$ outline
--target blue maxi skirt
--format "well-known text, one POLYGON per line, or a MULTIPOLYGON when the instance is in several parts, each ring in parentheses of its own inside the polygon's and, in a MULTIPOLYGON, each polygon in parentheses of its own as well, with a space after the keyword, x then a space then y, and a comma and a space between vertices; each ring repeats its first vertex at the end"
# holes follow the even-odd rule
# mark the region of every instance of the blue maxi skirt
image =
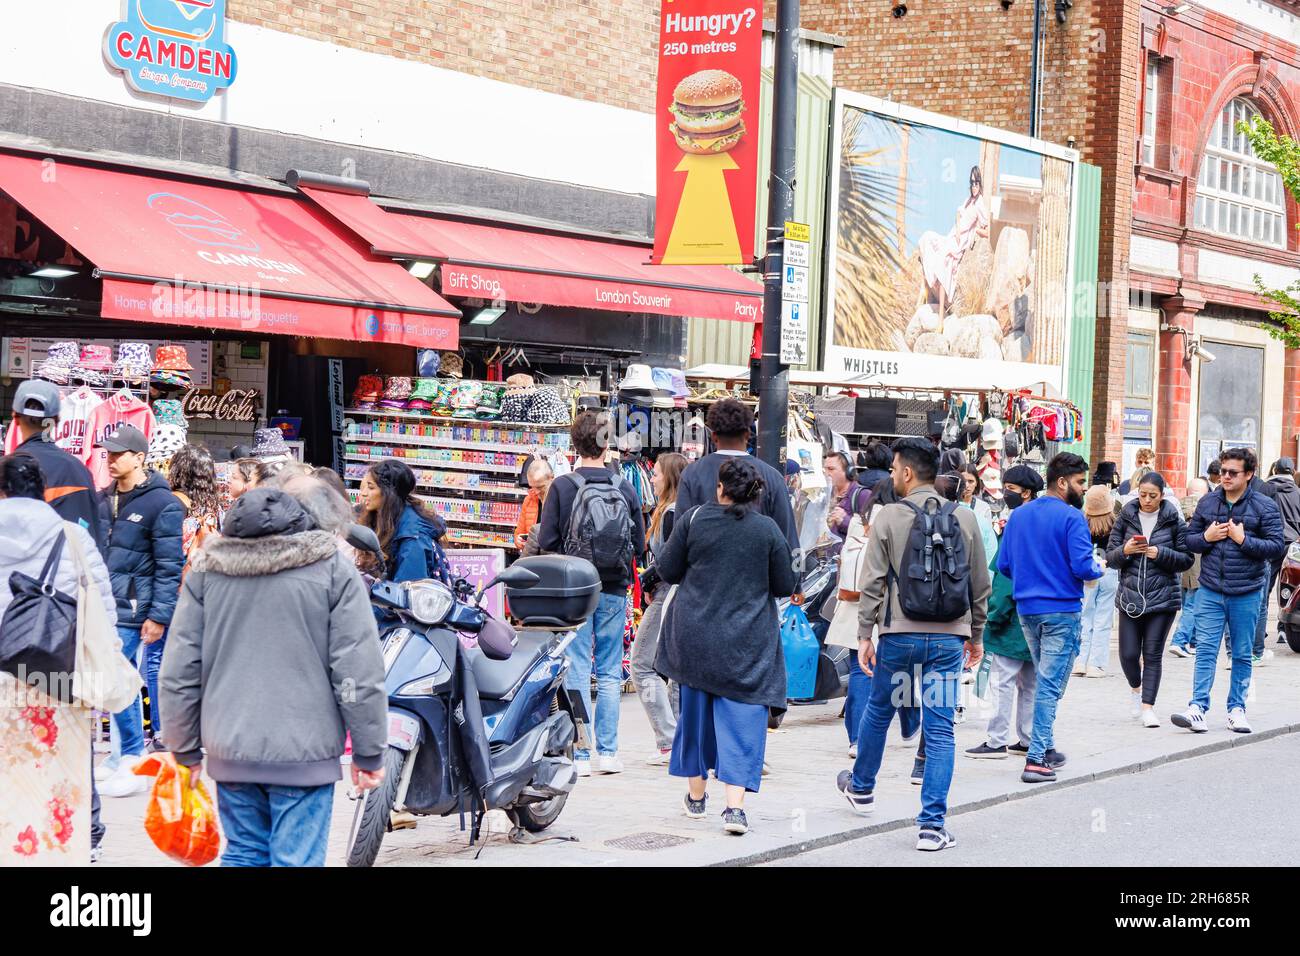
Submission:
POLYGON ((748 792, 757 792, 760 786, 767 736, 768 709, 765 705, 741 703, 683 685, 680 689, 680 710, 669 766, 670 775, 682 777, 706 777, 709 770, 715 770, 718 779, 725 784, 744 787, 748 792))

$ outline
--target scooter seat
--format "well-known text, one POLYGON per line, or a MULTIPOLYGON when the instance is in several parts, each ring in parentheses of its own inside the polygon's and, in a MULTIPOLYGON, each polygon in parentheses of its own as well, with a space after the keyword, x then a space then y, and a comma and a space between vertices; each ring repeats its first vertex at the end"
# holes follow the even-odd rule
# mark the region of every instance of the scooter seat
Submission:
POLYGON ((532 667, 542 650, 555 637, 551 632, 539 631, 521 631, 518 635, 518 641, 510 658, 504 661, 491 660, 477 648, 470 650, 468 655, 480 698, 492 700, 499 700, 511 691, 532 667))

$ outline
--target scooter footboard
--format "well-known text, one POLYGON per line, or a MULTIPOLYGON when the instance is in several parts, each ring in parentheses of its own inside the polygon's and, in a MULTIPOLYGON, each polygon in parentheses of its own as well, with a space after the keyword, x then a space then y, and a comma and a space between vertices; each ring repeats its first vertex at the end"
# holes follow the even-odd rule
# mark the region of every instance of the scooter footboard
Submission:
POLYGON ((574 739, 574 725, 568 713, 560 710, 511 745, 493 754, 492 763, 494 782, 487 790, 485 797, 488 809, 505 807, 515 803, 523 790, 531 783, 556 791, 552 796, 568 791, 576 780, 571 758, 562 754, 574 739))

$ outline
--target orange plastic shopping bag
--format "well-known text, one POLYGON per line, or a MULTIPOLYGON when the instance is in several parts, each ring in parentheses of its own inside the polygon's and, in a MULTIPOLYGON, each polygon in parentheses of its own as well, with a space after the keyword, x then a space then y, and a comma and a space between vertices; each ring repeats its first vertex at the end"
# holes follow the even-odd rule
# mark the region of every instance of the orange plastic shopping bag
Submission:
POLYGON ((145 816, 145 829, 156 846, 167 855, 188 865, 202 866, 216 858, 220 847, 220 835, 215 804, 201 779, 194 788, 189 784, 190 770, 176 762, 174 753, 164 752, 151 755, 134 768, 135 774, 155 777, 145 816))

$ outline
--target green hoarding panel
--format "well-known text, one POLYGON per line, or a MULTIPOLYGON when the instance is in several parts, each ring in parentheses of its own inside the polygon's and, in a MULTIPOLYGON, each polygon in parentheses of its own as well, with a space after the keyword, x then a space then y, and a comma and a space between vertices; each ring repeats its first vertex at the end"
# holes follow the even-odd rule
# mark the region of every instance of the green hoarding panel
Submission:
POLYGON ((1077 167, 1079 179, 1077 192, 1076 229, 1074 248, 1073 294, 1071 298, 1070 341, 1066 372, 1066 396, 1079 407, 1083 415, 1084 449, 1091 449, 1092 398, 1094 386, 1094 368, 1101 186, 1101 171, 1099 167, 1080 163, 1077 167))

